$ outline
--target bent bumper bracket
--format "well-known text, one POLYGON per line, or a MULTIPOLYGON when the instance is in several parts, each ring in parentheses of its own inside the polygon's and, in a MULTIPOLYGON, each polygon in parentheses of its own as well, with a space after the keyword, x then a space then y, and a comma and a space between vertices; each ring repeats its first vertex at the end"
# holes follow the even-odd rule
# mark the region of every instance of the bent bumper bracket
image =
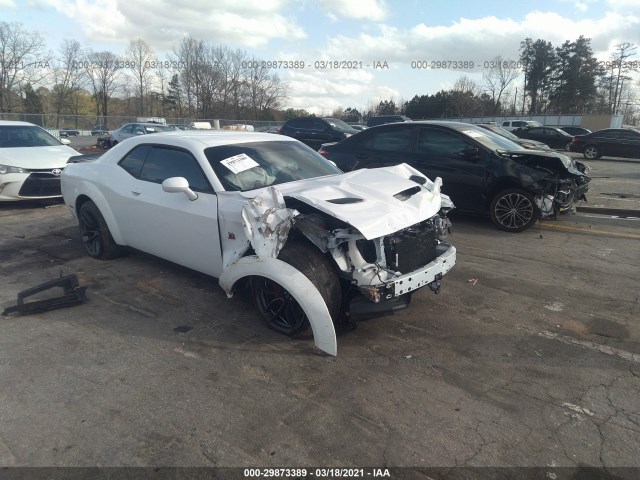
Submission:
POLYGON ((55 309, 63 308, 80 304, 86 302, 86 286, 80 288, 78 279, 76 274, 70 275, 46 282, 18 293, 16 305, 7 308, 3 311, 3 315, 7 315, 15 313, 21 315, 39 313, 55 309), (55 287, 62 287, 64 292, 62 296, 25 303, 25 298, 55 287))

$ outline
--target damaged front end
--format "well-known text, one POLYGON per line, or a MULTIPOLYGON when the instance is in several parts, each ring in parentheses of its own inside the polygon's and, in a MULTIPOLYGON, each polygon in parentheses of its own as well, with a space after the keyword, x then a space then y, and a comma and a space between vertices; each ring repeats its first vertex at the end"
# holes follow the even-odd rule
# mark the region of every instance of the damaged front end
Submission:
POLYGON ((588 166, 565 155, 557 152, 532 152, 525 154, 521 152, 506 152, 511 158, 520 164, 531 168, 534 173, 532 177, 537 179, 529 185, 528 189, 534 196, 535 201, 541 219, 554 218, 559 214, 575 212, 577 201, 587 201, 586 196, 590 180, 588 176, 589 168, 588 166))
POLYGON ((456 263, 456 249, 445 241, 452 225, 446 214, 455 207, 447 196, 440 192, 442 180, 431 181, 408 165, 359 171, 332 177, 325 177, 266 189, 242 206, 243 226, 248 239, 247 255, 230 263, 220 276, 220 284, 230 296, 236 281, 247 276, 266 277, 281 286, 296 300, 306 315, 312 328, 316 345, 325 352, 335 355, 337 351, 333 324, 338 318, 332 317, 316 286, 296 269, 280 259, 280 252, 287 247, 286 242, 301 242, 312 245, 335 274, 342 293, 341 319, 358 320, 407 308, 413 291, 427 286, 437 294, 440 290, 441 279, 456 263))

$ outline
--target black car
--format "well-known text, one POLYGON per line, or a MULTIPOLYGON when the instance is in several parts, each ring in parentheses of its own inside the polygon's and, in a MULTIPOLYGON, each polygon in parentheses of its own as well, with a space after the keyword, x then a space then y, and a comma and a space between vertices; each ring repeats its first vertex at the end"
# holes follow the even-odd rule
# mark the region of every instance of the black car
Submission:
POLYGON ((571 151, 583 153, 584 157, 588 159, 595 159, 606 156, 633 158, 640 158, 640 130, 625 128, 623 129, 607 129, 601 130, 582 136, 575 136, 570 148, 571 151))
POLYGON ((518 137, 511 132, 499 126, 490 124, 476 124, 477 126, 485 129, 504 137, 525 148, 533 150, 550 150, 549 146, 542 142, 526 139, 522 139, 518 137))
POLYGON ((97 125, 92 128, 91 133, 92 136, 108 135, 109 131, 108 127, 105 125, 97 125))
POLYGON ((577 126, 561 126, 557 128, 559 128, 564 131, 570 135, 574 136, 577 135, 586 135, 592 133, 592 131, 586 128, 581 127, 577 126))
POLYGON ((332 118, 311 117, 301 117, 288 120, 280 130, 280 133, 294 138, 317 150, 323 143, 340 141, 359 132, 341 120, 332 118))
POLYGON ((572 209, 578 199, 583 199, 588 188, 587 167, 559 152, 552 151, 528 150, 505 138, 474 125, 456 122, 420 121, 389 124, 371 128, 338 143, 323 146, 319 152, 344 171, 366 168, 382 167, 407 163, 431 178, 442 177, 443 191, 448 194, 459 210, 484 214, 488 212, 497 228, 512 232, 522 231, 532 226, 538 218, 546 218, 572 209))
POLYGON ((569 150, 569 146, 573 139, 573 136, 556 127, 534 127, 517 129, 512 132, 513 133, 520 138, 538 141, 546 144, 552 148, 565 150, 569 150))
POLYGON ((405 116, 399 115, 383 115, 381 116, 374 116, 369 118, 367 122, 367 127, 371 127, 380 125, 388 123, 405 122, 413 121, 411 119, 405 116))
POLYGON ((69 128, 64 128, 59 130, 59 133, 60 137, 78 136, 80 133, 78 130, 69 128))

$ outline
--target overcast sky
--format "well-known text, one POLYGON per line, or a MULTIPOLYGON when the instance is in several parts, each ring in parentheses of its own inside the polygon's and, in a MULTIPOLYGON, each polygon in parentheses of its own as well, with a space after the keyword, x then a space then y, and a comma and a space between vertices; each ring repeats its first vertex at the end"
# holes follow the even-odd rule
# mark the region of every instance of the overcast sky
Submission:
POLYGON ((123 54, 130 39, 141 38, 151 45, 162 58, 184 35, 241 49, 264 60, 300 60, 305 68, 277 71, 290 86, 287 106, 317 113, 330 113, 336 106, 364 108, 368 102, 383 99, 408 100, 417 94, 431 94, 443 88, 450 88, 460 75, 467 74, 480 82, 484 62, 496 56, 517 60, 520 41, 527 37, 544 39, 558 46, 581 35, 592 39, 592 46, 597 57, 605 61, 617 43, 628 42, 640 45, 640 0, 468 1, 378 0, 116 0, 0 0, 0 21, 21 22, 30 30, 36 30, 44 37, 53 52, 64 38, 76 39, 88 48, 123 54), (410 68, 413 61, 450 61, 475 62, 474 70, 439 70, 410 68), (318 72, 316 61, 350 61, 357 69, 326 68, 318 72), (373 68, 386 62, 389 69, 373 68))

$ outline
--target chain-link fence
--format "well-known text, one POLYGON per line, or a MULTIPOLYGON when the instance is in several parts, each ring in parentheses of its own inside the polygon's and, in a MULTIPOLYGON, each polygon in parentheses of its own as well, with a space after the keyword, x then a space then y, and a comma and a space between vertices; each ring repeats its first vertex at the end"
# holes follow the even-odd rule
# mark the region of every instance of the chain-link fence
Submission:
POLYGON ((115 130, 124 124, 152 119, 168 124, 187 125, 193 122, 209 122, 213 128, 223 128, 238 125, 251 125, 255 131, 265 131, 281 127, 284 122, 272 121, 265 121, 222 119, 166 118, 152 117, 118 116, 101 117, 82 115, 33 114, 18 113, 0 113, 0 120, 23 121, 38 125, 50 131, 56 131, 63 128, 78 130, 80 135, 88 135, 100 125, 100 129, 115 130))

